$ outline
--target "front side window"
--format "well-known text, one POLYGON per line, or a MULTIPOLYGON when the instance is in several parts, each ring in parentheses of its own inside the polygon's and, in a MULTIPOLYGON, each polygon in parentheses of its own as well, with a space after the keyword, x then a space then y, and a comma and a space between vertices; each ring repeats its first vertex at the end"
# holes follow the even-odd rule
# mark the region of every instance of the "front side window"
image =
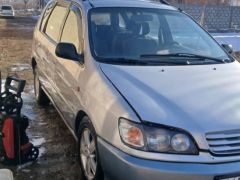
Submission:
POLYGON ((203 59, 198 59, 203 56, 208 58, 209 61, 221 62, 227 59, 231 58, 205 31, 190 18, 186 15, 178 11, 157 9, 141 8, 95 8, 90 11, 89 16, 89 23, 92 54, 100 59, 134 59, 147 61, 149 59, 157 61, 158 59, 165 60, 170 57, 179 58, 178 55, 181 56, 181 60, 188 58, 192 60, 198 60, 203 62, 203 59))
POLYGON ((57 42, 60 34, 61 28, 63 24, 64 20, 67 10, 65 7, 60 6, 56 6, 50 16, 47 23, 46 27, 45 32, 50 38, 56 42, 57 42))
POLYGON ((80 14, 79 10, 75 10, 75 11, 72 10, 70 11, 63 29, 61 40, 61 42, 71 43, 75 45, 76 48, 79 53, 82 51, 81 42, 81 30, 82 32, 80 14))
POLYGON ((200 55, 204 55, 218 57, 224 56, 224 54, 219 51, 219 48, 214 41, 210 40, 208 34, 202 32, 198 25, 193 23, 187 18, 178 18, 177 16, 171 15, 167 15, 166 18, 173 41, 182 46, 188 48, 188 52, 195 53, 200 55))
POLYGON ((54 7, 55 3, 50 3, 46 8, 46 9, 43 15, 40 29, 42 32, 44 30, 46 23, 50 15, 52 10, 54 7))
POLYGON ((98 14, 94 13, 91 15, 91 19, 92 23, 95 23, 97 25, 109 25, 110 27, 111 23, 111 13, 107 12, 99 12, 98 14))

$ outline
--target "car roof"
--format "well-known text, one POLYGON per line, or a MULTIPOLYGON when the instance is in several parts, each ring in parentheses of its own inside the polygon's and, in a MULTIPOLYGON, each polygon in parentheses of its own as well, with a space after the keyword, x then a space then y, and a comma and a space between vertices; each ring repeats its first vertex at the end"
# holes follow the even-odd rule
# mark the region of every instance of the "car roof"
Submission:
MULTIPOLYGON (((158 2, 154 1, 142 0, 85 0, 85 2, 89 2, 88 1, 95 7, 129 7, 146 8, 153 8, 162 9, 175 10, 177 9, 172 6, 168 5, 158 2)), ((83 0, 79 0, 77 1, 81 1, 83 0)))
POLYGON ((0 5, 0 8, 7 7, 11 7, 9 8, 13 9, 13 6, 11 5, 0 5))

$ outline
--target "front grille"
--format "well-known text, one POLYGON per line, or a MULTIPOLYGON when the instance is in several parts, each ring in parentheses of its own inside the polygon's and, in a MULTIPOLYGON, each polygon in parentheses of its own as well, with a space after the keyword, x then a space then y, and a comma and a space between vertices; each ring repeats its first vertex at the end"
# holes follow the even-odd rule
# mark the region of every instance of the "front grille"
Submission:
POLYGON ((0 13, 0 15, 2 15, 5 16, 3 15, 9 16, 13 16, 13 14, 11 13, 0 13))
POLYGON ((216 155, 233 155, 240 154, 240 130, 235 130, 233 131, 226 131, 222 132, 208 133, 206 134, 206 138, 208 142, 210 149, 211 152, 216 155))

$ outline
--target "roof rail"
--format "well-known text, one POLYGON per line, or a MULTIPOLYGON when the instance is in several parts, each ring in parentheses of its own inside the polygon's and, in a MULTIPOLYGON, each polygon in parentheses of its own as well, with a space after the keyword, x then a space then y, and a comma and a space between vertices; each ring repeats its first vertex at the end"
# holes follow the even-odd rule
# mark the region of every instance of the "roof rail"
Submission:
MULTIPOLYGON (((165 5, 167 5, 171 6, 171 4, 166 0, 156 0, 154 1, 159 1, 161 3, 165 5)), ((93 6, 92 1, 94 0, 81 0, 84 1, 88 1, 93 8, 93 6)))

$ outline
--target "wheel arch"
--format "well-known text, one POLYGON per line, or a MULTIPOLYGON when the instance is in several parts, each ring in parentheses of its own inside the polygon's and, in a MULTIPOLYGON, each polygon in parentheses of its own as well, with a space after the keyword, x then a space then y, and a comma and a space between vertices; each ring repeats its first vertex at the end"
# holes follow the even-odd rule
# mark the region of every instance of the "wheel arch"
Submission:
POLYGON ((82 110, 80 110, 77 115, 76 117, 75 124, 75 132, 77 135, 79 128, 79 126, 84 117, 86 116, 90 117, 86 114, 87 113, 82 110))
POLYGON ((32 57, 31 61, 32 69, 34 70, 37 65, 37 63, 34 57, 32 57))

